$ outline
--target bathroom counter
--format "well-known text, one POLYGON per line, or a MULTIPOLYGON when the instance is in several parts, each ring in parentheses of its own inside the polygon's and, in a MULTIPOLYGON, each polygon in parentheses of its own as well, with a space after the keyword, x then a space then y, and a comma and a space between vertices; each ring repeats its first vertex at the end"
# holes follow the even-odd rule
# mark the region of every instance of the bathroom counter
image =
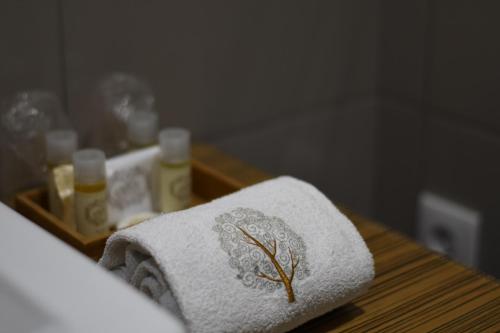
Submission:
MULTIPOLYGON (((293 332, 360 332, 364 331, 403 332, 500 332, 500 283, 493 278, 463 266, 424 248, 408 238, 379 224, 346 209, 341 209, 356 226, 374 255, 376 275, 374 282, 368 292, 347 305, 333 311, 298 328, 293 332)), ((193 149, 193 156, 238 181, 243 185, 250 185, 272 177, 270 175, 227 155, 208 145, 196 145, 193 149)))

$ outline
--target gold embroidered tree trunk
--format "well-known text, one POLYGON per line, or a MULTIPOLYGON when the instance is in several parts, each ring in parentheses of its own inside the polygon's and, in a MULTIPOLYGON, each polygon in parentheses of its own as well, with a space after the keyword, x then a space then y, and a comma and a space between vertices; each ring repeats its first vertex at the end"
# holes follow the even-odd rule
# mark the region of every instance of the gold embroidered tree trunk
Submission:
POLYGON ((295 273, 295 269, 300 261, 296 258, 289 247, 288 250, 290 256, 291 264, 291 272, 289 277, 276 259, 277 246, 275 238, 270 245, 271 245, 272 249, 270 250, 258 240, 249 233, 242 228, 237 227, 247 238, 246 243, 259 247, 267 256, 271 262, 274 266, 280 278, 278 279, 272 277, 260 271, 257 276, 274 282, 283 283, 287 292, 288 300, 289 304, 295 302, 295 297, 292 285, 293 280, 295 273))

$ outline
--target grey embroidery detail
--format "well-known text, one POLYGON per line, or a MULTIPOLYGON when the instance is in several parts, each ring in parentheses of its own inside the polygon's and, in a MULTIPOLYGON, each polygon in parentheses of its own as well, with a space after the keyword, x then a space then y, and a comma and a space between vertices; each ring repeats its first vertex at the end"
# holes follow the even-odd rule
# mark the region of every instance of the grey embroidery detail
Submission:
POLYGON ((108 182, 109 204, 119 210, 123 210, 131 205, 141 202, 150 190, 149 187, 148 171, 140 166, 138 166, 128 169, 119 170, 113 173, 108 182))
POLYGON ((237 272, 236 278, 240 279, 244 286, 264 290, 271 293, 284 287, 290 304, 295 301, 293 283, 295 279, 301 280, 310 275, 306 255, 306 246, 301 237, 297 234, 280 218, 265 215, 260 211, 249 208, 236 208, 230 212, 217 216, 213 230, 218 233, 221 247, 229 256, 228 265, 237 272))

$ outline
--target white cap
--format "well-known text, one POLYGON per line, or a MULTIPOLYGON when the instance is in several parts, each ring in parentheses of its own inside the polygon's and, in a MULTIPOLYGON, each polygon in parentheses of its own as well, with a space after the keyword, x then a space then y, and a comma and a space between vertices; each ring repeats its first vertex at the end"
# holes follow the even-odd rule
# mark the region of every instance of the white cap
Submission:
POLYGON ((188 130, 181 128, 166 128, 161 131, 159 135, 159 139, 161 151, 161 158, 164 162, 169 163, 180 163, 189 160, 190 156, 190 133, 188 130))
POLYGON ((76 151, 78 143, 77 142, 77 135, 75 131, 71 130, 54 130, 48 132, 45 137, 46 141, 46 155, 47 163, 54 165, 59 165, 71 162, 72 154, 76 151))
POLYGON ((147 111, 136 111, 130 115, 127 121, 127 133, 128 139, 131 143, 139 145, 148 145, 154 143, 157 137, 158 129, 158 117, 155 112, 147 111))
POLYGON ((93 184, 101 182, 106 179, 105 164, 105 154, 101 150, 95 149, 83 149, 85 150, 80 150, 74 153, 73 157, 74 175, 75 183, 86 184, 93 184))

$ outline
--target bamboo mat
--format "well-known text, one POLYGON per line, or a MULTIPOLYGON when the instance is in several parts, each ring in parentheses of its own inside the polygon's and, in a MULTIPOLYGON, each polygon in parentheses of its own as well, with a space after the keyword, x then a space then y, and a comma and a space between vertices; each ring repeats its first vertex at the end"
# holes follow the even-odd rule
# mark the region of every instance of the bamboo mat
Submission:
MULTIPOLYGON (((376 277, 368 292, 351 303, 307 323, 292 332, 422 332, 500 332, 500 284, 495 279, 464 267, 430 251, 425 249, 409 239, 376 223, 343 209, 344 213, 352 220, 367 243, 374 256, 375 262, 376 277)), ((207 145, 196 145, 193 150, 193 155, 246 185, 252 184, 270 178, 270 176, 236 159, 230 157, 207 145)))

